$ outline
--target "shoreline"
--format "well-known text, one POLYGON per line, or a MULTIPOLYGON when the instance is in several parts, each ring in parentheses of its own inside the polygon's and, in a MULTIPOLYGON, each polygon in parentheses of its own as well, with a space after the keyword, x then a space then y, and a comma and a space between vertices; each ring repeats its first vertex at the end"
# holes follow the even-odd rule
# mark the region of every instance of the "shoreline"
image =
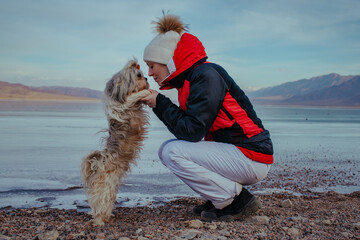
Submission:
MULTIPOLYGON (((6 102, 6 101, 13 102, 11 101, 18 102, 30 102, 34 103, 39 102, 60 102, 58 103, 65 102, 101 102, 102 100, 98 98, 86 98, 67 95, 60 95, 63 96, 69 97, 69 99, 63 98, 33 98, 35 99, 29 98, 0 98, 0 103, 1 101, 6 102)), ((285 104, 259 103, 253 102, 254 107, 255 106, 265 107, 294 108, 303 108, 326 109, 356 109, 356 110, 360 109, 360 105, 314 105, 308 104, 310 105, 296 104, 285 104)))
MULTIPOLYGON (((87 198, 86 193, 82 186, 74 186, 62 189, 37 189, 12 190, 0 192, 0 197, 9 198, 0 204, 0 211, 8 209, 39 209, 46 208, 53 209, 76 210, 80 212, 90 212, 91 210, 87 202, 87 198), (7 196, 11 194, 11 198, 7 196)), ((124 190, 125 185, 118 191, 116 199, 115 207, 127 207, 131 208, 136 207, 144 207, 149 206, 156 207, 161 206, 175 200, 185 198, 199 198, 199 196, 191 190, 176 194, 165 194, 162 192, 154 192, 150 194, 138 192, 131 192, 124 190)), ((335 189, 321 189, 320 187, 313 189, 301 189, 257 188, 246 186, 255 196, 282 195, 301 197, 316 196, 325 194, 331 192, 341 195, 347 195, 356 194, 359 188, 355 186, 351 186, 351 191, 339 191, 340 186, 335 189)))
POLYGON ((285 193, 275 193, 268 195, 257 195, 264 206, 254 215, 240 221, 228 222, 201 222, 199 216, 195 216, 191 212, 192 207, 203 202, 197 197, 187 197, 168 202, 161 206, 123 207, 118 207, 113 210, 114 215, 104 227, 91 226, 88 222, 91 218, 88 213, 75 210, 67 210, 43 208, 19 209, 8 208, 0 210, 0 218, 2 223, 0 227, 0 239, 44 239, 45 235, 49 239, 220 239, 343 239, 360 238, 360 211, 358 207, 360 203, 360 191, 349 194, 341 194, 333 192, 321 193, 310 196, 296 196, 285 193))

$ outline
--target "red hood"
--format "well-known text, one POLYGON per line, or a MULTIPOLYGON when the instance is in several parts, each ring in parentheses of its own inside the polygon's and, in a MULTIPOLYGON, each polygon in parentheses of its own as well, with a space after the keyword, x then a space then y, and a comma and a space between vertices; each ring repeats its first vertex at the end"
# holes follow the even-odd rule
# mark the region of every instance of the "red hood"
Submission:
POLYGON ((197 37, 188 33, 184 33, 181 37, 174 52, 172 59, 174 66, 176 70, 163 81, 164 85, 160 88, 161 90, 174 88, 174 86, 170 85, 169 81, 176 77, 194 64, 201 59, 206 57, 205 49, 202 44, 197 37))

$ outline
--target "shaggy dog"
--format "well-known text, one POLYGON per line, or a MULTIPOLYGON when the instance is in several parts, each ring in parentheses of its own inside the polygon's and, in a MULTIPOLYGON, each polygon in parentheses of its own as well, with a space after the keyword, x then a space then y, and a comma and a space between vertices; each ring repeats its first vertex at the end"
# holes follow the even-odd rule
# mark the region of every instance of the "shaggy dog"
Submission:
POLYGON ((148 124, 148 117, 140 100, 151 93, 147 90, 149 86, 136 60, 131 60, 127 64, 120 72, 116 74, 107 82, 104 94, 105 111, 108 121, 108 135, 105 139, 106 144, 102 151, 94 151, 83 159, 81 167, 81 172, 84 185, 88 198, 88 202, 92 210, 91 214, 93 217, 92 223, 96 225, 103 225, 111 217, 118 190, 122 180, 138 156, 146 133, 146 127, 148 124))

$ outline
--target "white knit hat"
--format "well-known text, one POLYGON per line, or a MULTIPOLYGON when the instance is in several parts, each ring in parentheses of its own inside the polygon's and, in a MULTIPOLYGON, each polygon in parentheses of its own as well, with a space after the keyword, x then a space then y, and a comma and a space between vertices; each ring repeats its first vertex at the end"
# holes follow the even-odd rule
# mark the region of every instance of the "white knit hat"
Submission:
POLYGON ((182 22, 178 16, 170 15, 166 15, 164 14, 162 18, 157 22, 152 22, 156 24, 156 30, 158 34, 147 46, 144 51, 144 55, 143 57, 144 61, 149 61, 167 65, 172 58, 175 50, 183 32, 186 30, 186 26, 182 22))
POLYGON ((169 31, 167 32, 158 34, 147 46, 144 51, 144 55, 143 57, 144 61, 149 61, 163 64, 167 65, 172 58, 178 42, 179 41, 181 36, 176 32, 174 31, 169 31))

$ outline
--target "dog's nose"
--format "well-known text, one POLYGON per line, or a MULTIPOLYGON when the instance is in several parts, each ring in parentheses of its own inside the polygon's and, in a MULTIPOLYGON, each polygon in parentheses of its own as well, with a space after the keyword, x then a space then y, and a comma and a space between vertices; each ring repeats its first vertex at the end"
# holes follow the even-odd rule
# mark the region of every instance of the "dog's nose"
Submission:
POLYGON ((146 82, 147 80, 147 78, 145 77, 146 82))

